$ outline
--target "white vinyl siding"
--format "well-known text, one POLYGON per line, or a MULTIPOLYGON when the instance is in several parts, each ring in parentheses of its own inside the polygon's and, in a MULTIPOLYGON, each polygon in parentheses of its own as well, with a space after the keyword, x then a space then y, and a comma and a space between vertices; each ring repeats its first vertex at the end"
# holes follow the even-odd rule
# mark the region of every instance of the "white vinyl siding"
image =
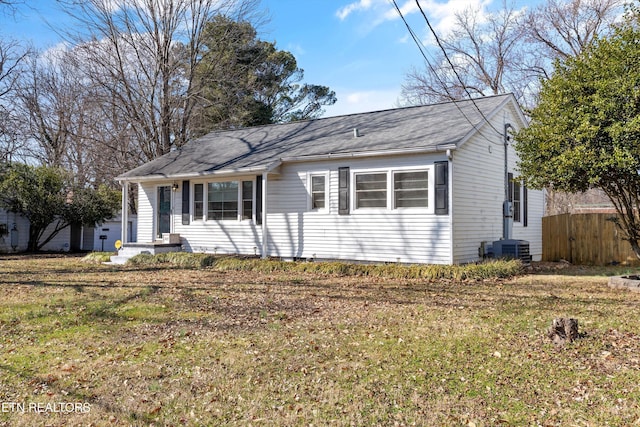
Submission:
POLYGON ((27 250, 29 235, 29 229, 30 225, 29 220, 21 215, 1 209, 0 210, 0 224, 6 224, 7 227, 5 235, 0 235, 0 253, 24 251, 27 250), (11 235, 14 224, 17 241, 17 245, 14 249, 11 245, 12 242, 11 235))
MULTIPOLYGON (((438 216, 428 209, 391 209, 392 192, 391 177, 398 172, 426 171, 431 177, 433 161, 443 160, 443 155, 400 156, 384 158, 318 162, 313 164, 296 163, 282 166, 280 175, 269 175, 268 194, 268 255, 289 258, 340 259, 379 262, 433 263, 445 264, 449 262, 450 232, 448 216, 438 216), (384 175, 385 208, 366 208, 355 210, 355 175, 376 173, 384 175), (325 216, 309 210, 309 202, 305 203, 304 191, 309 197, 309 170, 330 170, 327 179, 328 203, 325 216), (349 215, 339 215, 339 167, 350 167, 351 211, 349 215)), ((433 195, 429 192, 428 202, 431 207, 433 195)))
MULTIPOLYGON (((492 242, 502 238, 502 207, 505 196, 504 151, 502 136, 495 134, 492 129, 487 128, 482 131, 482 135, 475 136, 453 152, 452 171, 452 198, 454 231, 453 244, 453 259, 455 263, 473 262, 478 260, 478 250, 482 241, 492 242)), ((540 260, 542 253, 542 240, 543 192, 528 190, 528 223, 526 228, 521 222, 514 222, 512 238, 529 241, 531 254, 534 260, 540 260)), ((517 128, 521 127, 519 119, 510 108, 505 110, 506 115, 501 114, 493 119, 492 124, 496 129, 502 129, 506 121, 517 128)), ((517 176, 517 157, 511 140, 507 148, 508 170, 517 176)))
POLYGON ((152 183, 146 183, 144 184, 138 184, 138 233, 137 231, 138 242, 152 242, 155 240, 154 229, 156 190, 156 184, 152 183))
MULTIPOLYGON (((70 227, 66 227, 59 232, 48 242, 40 249, 43 251, 61 251, 65 252, 70 250, 70 227)), ((47 226, 43 234, 43 237, 48 237, 55 227, 57 221, 47 226)))
MULTIPOLYGON (((260 255, 262 236, 260 225, 256 225, 254 221, 244 220, 234 217, 235 220, 207 221, 193 221, 185 225, 177 219, 174 223, 174 232, 179 234, 185 250, 193 252, 201 252, 233 255, 237 254, 248 255, 260 255)), ((232 180, 239 183, 244 181, 251 182, 253 196, 255 201, 255 176, 242 176, 232 180)), ((182 212, 181 197, 175 197, 174 212, 182 212)), ((207 183, 211 180, 198 180, 192 183, 194 190, 199 184, 207 189, 207 183)), ((242 191, 236 190, 236 200, 242 202, 242 191)), ((207 204, 207 191, 205 191, 203 203, 207 204)), ((239 189, 244 186, 239 184, 239 189)))

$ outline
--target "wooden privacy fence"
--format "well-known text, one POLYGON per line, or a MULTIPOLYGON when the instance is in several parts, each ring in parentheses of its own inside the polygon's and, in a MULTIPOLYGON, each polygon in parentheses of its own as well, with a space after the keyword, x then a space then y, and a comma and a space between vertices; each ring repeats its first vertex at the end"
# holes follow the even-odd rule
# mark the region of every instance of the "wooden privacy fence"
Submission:
POLYGON ((543 261, 553 261, 566 260, 573 264, 586 265, 598 265, 619 264, 640 265, 640 261, 638 260, 627 241, 621 239, 620 232, 609 218, 616 217, 614 213, 588 213, 584 214, 564 214, 546 217, 542 218, 543 261))

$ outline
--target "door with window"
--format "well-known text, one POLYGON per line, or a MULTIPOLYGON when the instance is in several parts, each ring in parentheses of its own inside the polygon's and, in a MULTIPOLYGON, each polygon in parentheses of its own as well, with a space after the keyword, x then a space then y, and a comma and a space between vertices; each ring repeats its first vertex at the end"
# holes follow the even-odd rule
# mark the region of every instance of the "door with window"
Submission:
POLYGON ((158 239, 162 239, 162 233, 170 233, 171 217, 171 186, 159 186, 157 190, 157 233, 156 235, 158 239))

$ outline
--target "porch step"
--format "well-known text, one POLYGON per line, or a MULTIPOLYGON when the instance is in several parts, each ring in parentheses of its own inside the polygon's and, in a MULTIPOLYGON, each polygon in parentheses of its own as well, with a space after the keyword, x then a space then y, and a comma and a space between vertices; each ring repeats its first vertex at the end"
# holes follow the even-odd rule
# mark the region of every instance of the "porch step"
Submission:
POLYGON ((150 243, 129 243, 119 249, 118 255, 112 256, 109 264, 125 264, 128 259, 142 253, 152 254, 150 255, 167 252, 180 252, 182 249, 181 244, 175 243, 152 242, 150 243))
POLYGON ((122 265, 126 263, 128 259, 129 259, 133 256, 123 256, 117 255, 119 256, 111 256, 110 261, 111 262, 107 262, 104 264, 115 264, 122 265))

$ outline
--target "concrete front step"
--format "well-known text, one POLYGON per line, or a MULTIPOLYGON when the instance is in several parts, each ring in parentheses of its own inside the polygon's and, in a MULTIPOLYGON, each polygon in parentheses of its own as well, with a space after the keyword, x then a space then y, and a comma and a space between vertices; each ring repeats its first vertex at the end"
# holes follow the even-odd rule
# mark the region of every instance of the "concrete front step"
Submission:
POLYGON ((130 260, 131 256, 111 256, 110 260, 112 261, 105 263, 106 264, 115 264, 122 265, 126 263, 129 258, 130 260))
POLYGON ((119 250, 117 255, 111 257, 111 264, 124 264, 130 258, 139 254, 144 253, 154 255, 159 253, 174 252, 180 252, 182 249, 181 245, 173 243, 169 244, 161 242, 153 242, 151 243, 128 243, 119 250))

